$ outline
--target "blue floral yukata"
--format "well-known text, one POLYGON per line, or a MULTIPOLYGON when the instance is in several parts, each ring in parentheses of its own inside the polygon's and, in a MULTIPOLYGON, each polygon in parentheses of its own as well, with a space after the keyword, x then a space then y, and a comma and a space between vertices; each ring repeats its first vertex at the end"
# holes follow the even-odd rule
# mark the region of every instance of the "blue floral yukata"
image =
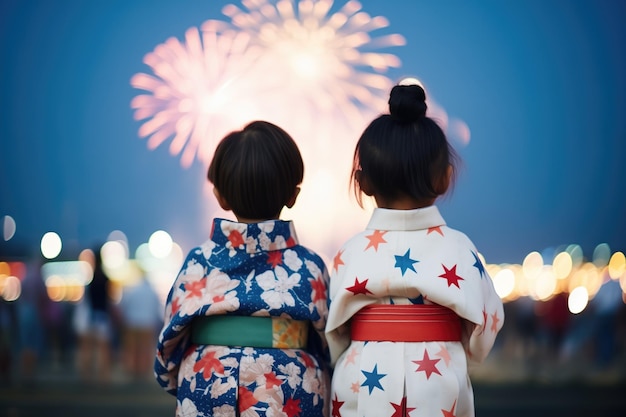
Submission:
POLYGON ((165 310, 165 322, 159 337, 155 365, 155 374, 158 382, 167 392, 177 397, 176 416, 216 416, 269 417, 326 416, 329 402, 329 355, 324 333, 328 307, 328 273, 322 259, 317 254, 298 244, 293 222, 277 220, 247 224, 214 218, 211 239, 190 251, 169 293, 165 310), (218 315, 278 317, 310 321, 306 349, 285 349, 196 344, 191 341, 191 326, 194 318, 218 315))

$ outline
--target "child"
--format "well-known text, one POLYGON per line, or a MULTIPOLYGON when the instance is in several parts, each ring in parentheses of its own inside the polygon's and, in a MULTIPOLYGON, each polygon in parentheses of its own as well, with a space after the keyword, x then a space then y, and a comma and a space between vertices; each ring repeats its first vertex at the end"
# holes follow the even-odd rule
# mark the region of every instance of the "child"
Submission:
POLYGON ((468 377, 468 361, 482 361, 490 351, 504 318, 502 304, 472 242, 463 234, 448 227, 433 202, 446 192, 453 179, 455 155, 439 125, 426 116, 425 91, 418 85, 398 85, 392 89, 389 100, 390 114, 378 117, 365 130, 356 146, 353 163, 352 181, 361 205, 361 193, 375 198, 377 206, 366 229, 349 240, 335 257, 330 281, 331 301, 326 331, 334 369, 331 392, 332 416, 412 416, 474 416, 472 387, 468 377))
POLYGON ((303 176, 303 162, 296 144, 284 130, 268 122, 254 121, 241 130, 230 133, 219 143, 208 171, 208 179, 214 186, 215 197, 223 209, 232 210, 237 220, 214 219, 210 239, 189 253, 167 299, 164 326, 159 337, 155 368, 157 379, 163 388, 177 397, 176 416, 323 416, 328 406, 328 352, 324 334, 327 312, 327 294, 328 274, 322 259, 315 253, 298 244, 293 222, 278 220, 283 207, 293 207, 303 176))

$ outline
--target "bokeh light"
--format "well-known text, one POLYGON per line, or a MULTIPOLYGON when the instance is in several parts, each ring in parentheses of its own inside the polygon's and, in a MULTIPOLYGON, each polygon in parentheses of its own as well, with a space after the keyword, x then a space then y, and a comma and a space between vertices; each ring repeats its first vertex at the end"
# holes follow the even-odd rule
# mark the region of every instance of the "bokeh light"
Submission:
POLYGON ((557 279, 564 279, 568 277, 572 271, 573 263, 571 255, 567 252, 559 252, 555 257, 553 261, 553 270, 554 274, 557 279))
POLYGON ((524 275, 528 278, 536 278, 540 274, 542 270, 544 265, 543 258, 539 252, 534 251, 526 255, 522 264, 523 270, 524 275))
POLYGON ((612 279, 618 279, 626 273, 626 257, 623 252, 617 252, 614 253, 611 257, 609 262, 608 269, 609 274, 612 279))
POLYGON ((600 243, 602 244, 597 245, 593 252, 592 258, 592 262, 598 267, 603 267, 607 265, 611 256, 611 250, 609 245, 605 243, 600 243))
POLYGON ((40 249, 43 256, 48 259, 52 259, 57 257, 60 253, 62 249, 62 242, 60 237, 57 233, 53 232, 48 232, 43 235, 41 240, 40 249))
POLYGON ((506 268, 501 270, 493 277, 494 285, 496 291, 499 296, 504 299, 511 295, 515 287, 515 275, 511 269, 506 268))
POLYGON ((579 286, 572 290, 568 297, 568 307, 569 311, 573 314, 579 314, 584 310, 588 303, 589 299, 589 295, 587 289, 583 286, 579 286))
POLYGON ((3 219, 3 238, 5 241, 9 241, 14 235, 16 231, 16 223, 14 219, 9 215, 5 215, 3 219))
POLYGON ((114 240, 112 241, 110 240, 104 243, 100 250, 103 266, 104 267, 110 270, 114 270, 122 267, 128 259, 127 248, 120 241, 114 240))
POLYGON ((173 245, 173 241, 170 235, 166 232, 162 230, 154 232, 150 237, 148 242, 148 246, 151 254, 156 258, 164 258, 168 256, 172 250, 173 245))

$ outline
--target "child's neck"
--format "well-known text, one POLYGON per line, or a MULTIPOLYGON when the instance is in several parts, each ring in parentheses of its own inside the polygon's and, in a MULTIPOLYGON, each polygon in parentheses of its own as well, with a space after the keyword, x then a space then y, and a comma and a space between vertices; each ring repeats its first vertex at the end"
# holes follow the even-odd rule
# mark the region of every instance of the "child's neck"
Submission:
POLYGON ((268 219, 249 219, 235 215, 236 218, 239 223, 243 223, 247 224, 258 223, 269 221, 278 220, 278 217, 276 217, 268 219))
POLYGON ((434 205, 435 199, 421 200, 417 200, 408 196, 391 199, 385 199, 379 196, 375 196, 376 203, 379 208, 399 210, 410 210, 422 208, 434 205))

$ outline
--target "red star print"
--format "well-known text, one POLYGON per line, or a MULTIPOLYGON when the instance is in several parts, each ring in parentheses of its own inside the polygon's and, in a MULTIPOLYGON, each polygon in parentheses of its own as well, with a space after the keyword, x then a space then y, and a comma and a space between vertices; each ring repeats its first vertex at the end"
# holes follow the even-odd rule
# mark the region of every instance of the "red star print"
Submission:
POLYGON ((238 402, 240 410, 238 411, 242 412, 257 404, 258 402, 251 391, 246 388, 247 387, 240 386, 238 390, 238 402))
POLYGON ((202 291, 206 286, 206 278, 195 281, 188 282, 184 284, 184 288, 186 292, 186 298, 193 297, 200 297, 202 291))
POLYGON ((456 400, 455 400, 450 410, 446 410, 442 409, 441 411, 442 411, 444 417, 456 417, 454 413, 454 410, 456 406, 456 400))
POLYGON ((375 230, 371 235, 366 236, 366 238, 370 241, 365 249, 365 251, 371 247, 373 247, 377 252, 378 248, 378 245, 382 243, 387 243, 387 241, 382 237, 388 232, 386 231, 375 230))
POLYGON ((335 395, 335 399, 332 400, 332 414, 331 412, 332 417, 341 417, 340 410, 341 406, 346 402, 342 401, 338 401, 338 398, 336 393, 335 395))
POLYGON ((373 294, 372 292, 367 289, 366 288, 366 284, 367 286, 368 279, 363 280, 365 281, 359 282, 358 277, 355 277, 355 282, 353 286, 349 287, 345 289, 351 292, 355 295, 360 294, 373 294))
POLYGON ((336 255, 333 260, 333 269, 336 271, 338 271, 338 267, 341 265, 345 265, 342 259, 341 260, 341 256, 343 253, 343 249, 336 254, 336 255))
POLYGON ((238 247, 244 244, 244 240, 242 235, 239 231, 235 230, 232 230, 229 234, 228 239, 234 248, 238 247))
POLYGON ((344 366, 346 366, 351 363, 354 364, 356 364, 355 360, 357 355, 358 355, 356 348, 352 348, 354 349, 350 350, 346 357, 344 364, 344 366))
POLYGON ((211 303, 217 303, 221 302, 225 300, 225 295, 221 294, 219 295, 213 296, 211 301, 213 302, 211 303))
POLYGON ((443 233, 441 229, 441 226, 434 226, 436 227, 432 227, 428 228, 427 235, 433 232, 437 232, 438 233, 442 236, 443 236, 443 233))
POLYGON ((444 265, 442 263, 445 273, 438 276, 447 279, 449 288, 452 284, 458 287, 456 288, 460 288, 459 283, 460 280, 464 280, 464 279, 456 274, 456 269, 457 265, 455 265, 450 269, 449 269, 444 265))
POLYGON ((287 414, 288 417, 294 417, 299 416, 300 412, 301 412, 300 403, 300 399, 297 399, 289 398, 284 405, 282 411, 287 414))
POLYGON ((275 268, 278 265, 282 265, 282 252, 278 251, 272 251, 268 253, 268 258, 267 263, 273 265, 271 266, 275 268))
POLYGON ((497 315, 497 311, 496 313, 492 314, 491 315, 492 320, 491 331, 495 333, 497 332, 498 328, 498 324, 500 320, 497 315))
POLYGON ((270 372, 271 373, 265 373, 264 375, 266 379, 266 388, 269 389, 281 385, 283 381, 280 379, 278 379, 274 373, 270 372))
POLYGON ((311 368, 316 366, 316 364, 308 354, 300 351, 299 356, 302 361, 307 368, 311 368))
POLYGON ((224 368, 222 364, 219 359, 215 357, 217 352, 209 352, 209 353, 200 359, 194 364, 193 371, 197 373, 198 371, 202 370, 204 379, 207 380, 212 376, 213 370, 220 374, 224 372, 224 368))
POLYGON ((444 345, 440 345, 441 350, 435 354, 437 356, 444 360, 446 366, 449 366, 451 359, 449 352, 447 350, 444 345))
POLYGON ((180 302, 178 297, 172 299, 172 315, 175 315, 179 310, 181 306, 180 302))
POLYGON ((314 303, 318 301, 326 299, 326 284, 322 281, 321 277, 316 278, 318 279, 311 280, 312 295, 312 300, 314 303))
POLYGON ((416 361, 411 361, 416 364, 419 365, 418 369, 414 372, 424 371, 428 380, 433 372, 441 375, 439 371, 436 367, 436 364, 442 359, 430 359, 430 358, 426 349, 422 360, 416 361))
POLYGON ((407 408, 406 405, 406 397, 403 397, 400 404, 395 404, 390 402, 390 403, 394 408, 394 412, 391 417, 407 417, 410 412, 416 409, 414 408, 407 408))

